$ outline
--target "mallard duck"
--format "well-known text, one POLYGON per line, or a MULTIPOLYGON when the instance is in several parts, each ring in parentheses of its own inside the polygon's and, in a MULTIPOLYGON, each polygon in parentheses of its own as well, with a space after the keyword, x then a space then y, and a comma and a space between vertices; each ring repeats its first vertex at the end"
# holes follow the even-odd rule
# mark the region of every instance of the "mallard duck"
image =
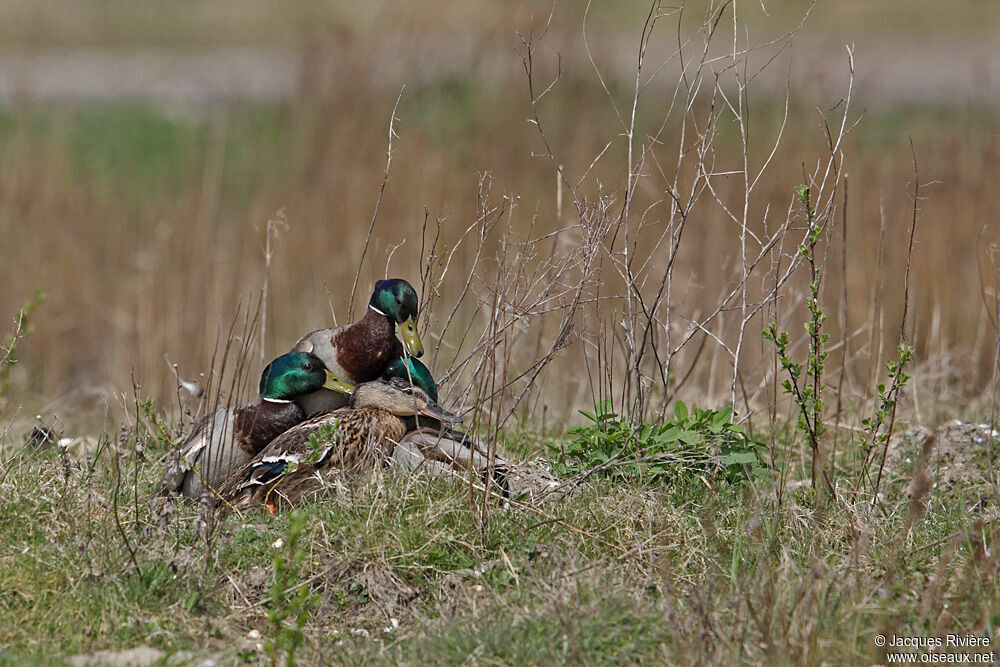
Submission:
POLYGON ((433 402, 438 403, 439 399, 438 389, 435 381, 428 368, 420 361, 412 357, 398 357, 391 360, 387 365, 381 376, 385 379, 398 378, 409 381, 413 385, 423 390, 433 402))
POLYGON ((381 376, 390 359, 404 356, 403 347, 409 356, 420 357, 424 352, 416 327, 418 300, 416 292, 407 281, 400 279, 387 279, 376 283, 365 314, 358 322, 342 327, 317 330, 305 335, 292 347, 292 351, 310 352, 320 357, 330 370, 347 385, 334 392, 324 390, 304 399, 303 405, 308 415, 312 416, 348 405, 349 386, 374 380, 381 376), (402 346, 394 334, 397 328, 403 341, 402 346))
POLYGON ((444 410, 431 400, 423 390, 395 377, 390 381, 380 380, 357 385, 351 397, 349 407, 318 416, 294 426, 270 442, 255 458, 238 469, 220 489, 220 496, 235 507, 245 507, 262 503, 273 509, 279 498, 291 504, 297 504, 304 494, 317 490, 322 486, 322 476, 330 470, 351 471, 385 462, 406 432, 404 418, 419 415, 445 423, 458 423, 460 418, 444 410))
POLYGON ((199 497, 205 484, 215 490, 238 468, 249 461, 274 438, 305 419, 306 415, 297 400, 323 387, 339 387, 340 383, 329 371, 319 357, 310 353, 292 352, 278 357, 265 367, 260 379, 258 400, 239 406, 221 409, 205 417, 180 447, 177 459, 169 463, 158 491, 161 495, 176 492, 189 497, 199 497))
MULTIPOLYGON (((425 416, 406 418, 407 432, 394 448, 390 464, 392 468, 406 472, 421 470, 437 475, 450 474, 457 470, 471 470, 484 476, 490 464, 490 453, 486 445, 469 434, 425 416)), ((420 361, 411 357, 393 359, 385 370, 384 377, 396 377, 410 382, 437 402, 438 398, 437 386, 428 368, 420 361)), ((507 462, 494 452, 492 478, 503 493, 507 491, 506 478, 507 462)))

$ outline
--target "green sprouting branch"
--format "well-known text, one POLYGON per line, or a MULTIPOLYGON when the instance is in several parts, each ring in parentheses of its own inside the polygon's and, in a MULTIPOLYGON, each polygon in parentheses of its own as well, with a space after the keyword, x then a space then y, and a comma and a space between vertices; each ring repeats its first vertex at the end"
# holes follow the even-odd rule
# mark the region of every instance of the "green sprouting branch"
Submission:
POLYGON ((33 327, 30 322, 30 318, 36 308, 46 301, 47 295, 39 288, 33 296, 26 299, 19 310, 15 320, 13 330, 6 335, 3 346, 0 350, 0 399, 4 396, 11 383, 10 374, 12 370, 18 363, 17 353, 20 341, 28 337, 33 331, 33 327))

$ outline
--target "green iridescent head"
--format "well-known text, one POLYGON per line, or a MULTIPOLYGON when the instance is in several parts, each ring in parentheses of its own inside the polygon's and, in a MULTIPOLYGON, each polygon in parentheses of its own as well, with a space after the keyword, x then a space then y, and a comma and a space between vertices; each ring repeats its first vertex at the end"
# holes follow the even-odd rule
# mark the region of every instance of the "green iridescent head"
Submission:
POLYGON ((397 358, 391 361, 384 372, 383 377, 387 379, 395 377, 410 381, 415 386, 421 389, 435 402, 439 401, 437 386, 429 370, 423 363, 412 357, 406 358, 397 358))
POLYGON ((298 397, 324 388, 332 376, 321 359, 312 353, 302 352, 293 352, 279 356, 266 366, 262 374, 259 387, 260 397, 265 398, 283 400, 292 400, 298 397))
POLYGON ((395 322, 400 335, 409 354, 415 357, 420 357, 423 353, 422 345, 416 327, 416 319, 418 311, 418 298, 415 290, 407 281, 400 279, 389 279, 377 281, 369 303, 370 307, 385 315, 395 322))

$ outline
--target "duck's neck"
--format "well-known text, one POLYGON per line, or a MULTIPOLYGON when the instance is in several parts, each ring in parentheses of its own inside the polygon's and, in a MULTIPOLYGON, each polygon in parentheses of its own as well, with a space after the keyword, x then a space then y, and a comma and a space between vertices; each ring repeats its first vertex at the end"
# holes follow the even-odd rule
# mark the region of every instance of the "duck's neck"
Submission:
POLYGON ((370 305, 364 315, 359 321, 351 325, 350 329, 355 330, 357 335, 351 337, 358 338, 363 337, 376 342, 390 342, 395 340, 395 326, 392 320, 386 315, 374 307, 370 305))
POLYGON ((338 350, 338 361, 343 369, 355 383, 373 380, 379 376, 399 344, 395 336, 394 325, 390 319, 370 306, 362 318, 339 334, 334 342, 338 350))

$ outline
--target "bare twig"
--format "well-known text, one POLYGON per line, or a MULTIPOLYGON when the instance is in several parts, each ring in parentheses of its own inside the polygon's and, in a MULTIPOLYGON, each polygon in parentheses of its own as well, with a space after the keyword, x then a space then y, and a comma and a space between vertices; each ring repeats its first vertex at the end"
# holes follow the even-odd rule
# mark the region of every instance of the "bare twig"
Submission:
POLYGON ((387 139, 386 162, 382 179, 362 251, 352 287, 348 313, 349 320, 353 319, 355 302, 361 271, 370 243, 373 231, 378 215, 385 189, 388 181, 393 154, 393 140, 397 135, 395 129, 398 108, 406 85, 402 86, 398 95, 390 117, 387 139))

